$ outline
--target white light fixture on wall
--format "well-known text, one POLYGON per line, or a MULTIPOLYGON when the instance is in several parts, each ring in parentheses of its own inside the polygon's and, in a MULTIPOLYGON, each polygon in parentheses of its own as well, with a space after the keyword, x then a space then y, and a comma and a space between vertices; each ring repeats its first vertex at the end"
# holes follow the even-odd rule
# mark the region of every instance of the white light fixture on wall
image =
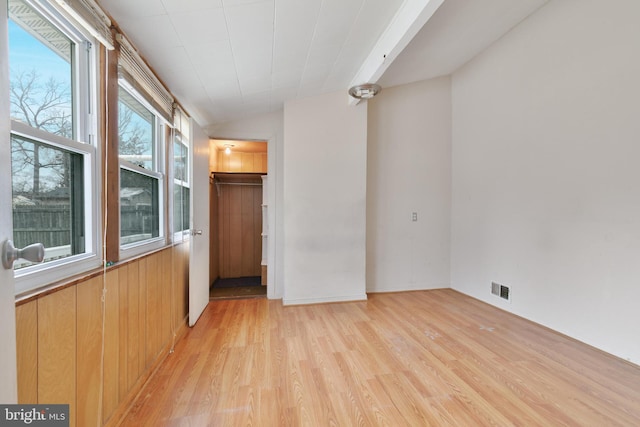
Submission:
POLYGON ((349 95, 356 99, 362 100, 362 99, 366 100, 372 98, 376 95, 381 91, 381 87, 376 84, 368 83, 354 86, 349 89, 349 95))
POLYGON ((231 153, 231 147, 235 147, 234 146, 233 144, 226 144, 224 145, 225 149, 225 151, 224 149, 226 155, 230 155, 231 153))

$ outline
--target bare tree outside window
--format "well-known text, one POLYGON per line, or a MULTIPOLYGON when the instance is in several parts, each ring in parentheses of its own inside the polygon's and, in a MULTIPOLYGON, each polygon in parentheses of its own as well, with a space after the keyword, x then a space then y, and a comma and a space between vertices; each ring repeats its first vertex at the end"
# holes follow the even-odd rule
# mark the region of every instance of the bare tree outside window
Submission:
POLYGON ((71 139, 73 135, 73 129, 72 114, 70 106, 72 105, 71 88, 65 82, 57 80, 51 76, 45 80, 34 68, 28 72, 20 71, 11 73, 10 90, 11 108, 12 118, 25 123, 31 127, 44 130, 50 133, 71 139))
POLYGON ((122 103, 119 103, 118 114, 119 144, 119 151, 129 162, 145 168, 145 163, 143 157, 149 145, 148 134, 148 130, 142 127, 137 116, 135 116, 133 111, 122 103))
POLYGON ((154 132, 155 120, 153 114, 133 96, 121 87, 119 91, 118 116, 119 134, 119 156, 123 160, 149 170, 154 170, 154 132))
MULTIPOLYGON (((83 155, 63 148, 65 140, 75 140, 74 113, 74 92, 72 85, 74 70, 73 52, 76 46, 69 38, 30 5, 20 0, 10 0, 9 5, 9 18, 10 114, 12 122, 21 122, 31 129, 36 129, 45 133, 27 131, 11 133, 11 158, 12 176, 14 240, 18 247, 41 241, 46 247, 45 260, 67 257, 84 251, 83 155)), ((30 265, 19 261, 14 267, 18 269, 30 265)))
MULTIPOLYGON (((11 73, 10 96, 12 119, 23 122, 32 127, 65 137, 71 138, 72 126, 71 114, 67 106, 71 104, 70 88, 62 82, 56 81, 51 77, 43 82, 36 71, 11 73)), ((12 138, 13 191, 21 193, 30 192, 37 194, 42 190, 52 190, 64 183, 68 177, 68 168, 60 151, 48 148, 42 144, 35 143, 22 138, 12 138), (26 170, 32 171, 27 175, 26 170)))

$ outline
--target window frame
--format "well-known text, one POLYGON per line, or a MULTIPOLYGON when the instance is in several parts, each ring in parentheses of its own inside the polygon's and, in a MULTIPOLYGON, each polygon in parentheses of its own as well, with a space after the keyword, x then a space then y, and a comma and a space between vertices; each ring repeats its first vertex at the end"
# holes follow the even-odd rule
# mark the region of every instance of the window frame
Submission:
MULTIPOLYGON (((174 242, 181 242, 189 240, 190 236, 190 216, 187 220, 187 227, 177 231, 175 225, 176 224, 175 213, 176 209, 175 190, 175 186, 181 187, 181 197, 184 192, 184 188, 189 189, 189 203, 191 203, 191 187, 190 183, 191 167, 191 146, 189 136, 191 132, 181 132, 185 120, 184 113, 178 110, 175 115, 174 121, 176 126, 173 130, 171 149, 171 154, 173 161, 171 165, 172 177, 172 187, 171 196, 172 194, 171 224, 174 242), (175 144, 180 144, 185 150, 185 169, 184 180, 179 179, 175 176, 176 162, 175 144)), ((181 198, 180 205, 183 206, 181 198)), ((184 226, 184 216, 182 223, 184 226)), ((190 122, 186 118, 187 123, 190 122)))
POLYGON ((83 29, 75 26, 72 19, 63 11, 58 9, 55 5, 35 0, 24 0, 26 4, 32 8, 44 19, 70 39, 74 46, 70 68, 71 72, 72 112, 73 126, 72 139, 32 127, 21 121, 11 119, 10 142, 13 135, 40 143, 53 148, 68 151, 82 156, 83 168, 84 252, 59 259, 24 267, 14 271, 16 294, 31 291, 57 281, 94 269, 102 264, 102 255, 99 249, 102 245, 101 198, 95 195, 100 195, 101 180, 99 175, 101 158, 97 137, 98 121, 98 67, 99 45, 93 36, 83 29))
MULTIPOLYGON (((166 130, 169 125, 165 119, 127 79, 120 77, 118 81, 119 90, 123 90, 138 102, 153 115, 153 145, 152 149, 153 155, 153 169, 146 169, 120 157, 118 152, 118 169, 119 173, 124 169, 157 180, 158 190, 158 229, 159 236, 122 245, 122 221, 119 221, 121 227, 118 231, 119 247, 119 256, 121 260, 137 256, 166 246, 167 242, 166 226, 167 222, 166 202, 167 198, 165 171, 166 167, 166 130)), ((120 205, 119 216, 122 211, 120 205)))

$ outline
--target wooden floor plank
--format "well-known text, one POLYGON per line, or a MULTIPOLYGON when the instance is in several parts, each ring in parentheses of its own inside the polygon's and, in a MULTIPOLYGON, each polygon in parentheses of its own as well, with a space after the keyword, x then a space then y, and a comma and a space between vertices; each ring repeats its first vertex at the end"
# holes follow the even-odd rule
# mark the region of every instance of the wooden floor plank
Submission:
POLYGON ((188 331, 140 395, 122 426, 187 426, 191 425, 302 426, 494 425, 561 426, 608 425, 640 425, 640 368, 569 338, 451 290, 438 290, 388 294, 373 294, 364 302, 285 307, 280 302, 261 299, 211 301, 197 325, 188 331))

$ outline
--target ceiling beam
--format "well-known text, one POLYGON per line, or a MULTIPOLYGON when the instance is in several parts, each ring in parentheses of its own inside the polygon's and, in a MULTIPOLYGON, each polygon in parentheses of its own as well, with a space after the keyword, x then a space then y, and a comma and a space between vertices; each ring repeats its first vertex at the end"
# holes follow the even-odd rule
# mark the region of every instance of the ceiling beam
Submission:
MULTIPOLYGON (((391 22, 373 48, 352 80, 350 86, 367 83, 376 83, 395 59, 433 15, 445 0, 406 0, 402 5, 391 22)), ((360 100, 349 96, 349 101, 351 105, 357 104, 360 100)))

